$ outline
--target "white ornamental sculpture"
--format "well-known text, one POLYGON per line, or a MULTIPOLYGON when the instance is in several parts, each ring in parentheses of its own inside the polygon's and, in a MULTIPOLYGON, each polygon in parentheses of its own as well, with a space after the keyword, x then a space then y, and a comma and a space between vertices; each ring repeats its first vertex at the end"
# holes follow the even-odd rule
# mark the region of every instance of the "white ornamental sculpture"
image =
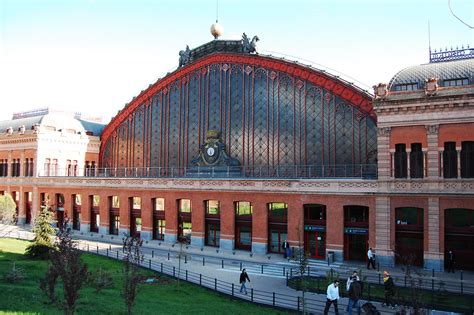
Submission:
POLYGON ((425 94, 429 96, 432 96, 436 94, 438 90, 439 87, 438 82, 438 78, 433 78, 433 77, 425 80, 425 94))
POLYGON ((374 85, 373 87, 374 91, 375 99, 385 99, 388 95, 388 91, 387 84, 383 83, 379 83, 378 85, 374 85))

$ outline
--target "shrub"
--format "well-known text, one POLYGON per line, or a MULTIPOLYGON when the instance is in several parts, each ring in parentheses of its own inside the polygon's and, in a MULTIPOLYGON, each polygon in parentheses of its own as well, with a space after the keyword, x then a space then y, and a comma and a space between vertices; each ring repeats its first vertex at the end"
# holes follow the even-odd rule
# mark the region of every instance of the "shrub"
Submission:
POLYGON ((103 289, 113 287, 113 279, 109 271, 104 271, 101 266, 94 274, 89 274, 91 286, 96 289, 97 294, 98 293, 103 289))
POLYGON ((16 283, 22 281, 25 277, 24 272, 21 268, 17 268, 16 265, 16 263, 14 261, 12 269, 4 276, 5 281, 9 283, 16 283))

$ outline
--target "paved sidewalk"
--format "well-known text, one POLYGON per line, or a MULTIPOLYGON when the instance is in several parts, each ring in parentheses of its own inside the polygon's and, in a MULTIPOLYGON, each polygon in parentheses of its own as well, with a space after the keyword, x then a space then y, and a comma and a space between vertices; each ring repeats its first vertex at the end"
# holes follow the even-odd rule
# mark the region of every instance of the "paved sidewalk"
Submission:
MULTIPOLYGON (((181 262, 182 273, 186 272, 199 274, 203 276, 234 284, 236 297, 249 300, 250 296, 238 293, 240 268, 241 264, 248 271, 251 281, 248 288, 256 291, 263 291, 293 298, 301 297, 302 293, 294 290, 286 286, 286 278, 281 268, 295 268, 296 264, 285 259, 280 255, 271 254, 265 255, 252 254, 244 251, 224 251, 209 247, 197 248, 190 246, 183 246, 183 254, 187 254, 186 263, 182 257, 181 262), (260 273, 260 268, 265 268, 264 273, 260 273), (225 268, 222 268, 222 260, 224 260, 225 268)), ((156 241, 144 242, 143 250, 145 257, 145 265, 147 261, 154 266, 164 265, 178 267, 180 246, 156 241)), ((81 240, 81 247, 84 248, 88 246, 91 251, 97 251, 101 254, 105 255, 108 249, 121 251, 122 245, 122 239, 114 236, 101 236, 95 233, 82 234, 75 232, 74 237, 81 240)), ((348 272, 359 269, 364 270, 364 274, 377 274, 377 271, 367 271, 362 264, 333 264, 328 267, 326 262, 312 261, 313 268, 318 269, 320 273, 326 272, 321 268, 334 268, 339 272, 348 272)), ((322 313, 326 298, 324 294, 306 293, 307 300, 314 301, 310 310, 316 314, 322 313)), ((13 237, 20 232, 28 232, 28 230, 20 227, 0 225, 0 237, 5 236, 9 233, 13 237)), ((380 303, 372 302, 382 314, 394 314, 395 311, 381 307, 380 303)), ((340 311, 344 311, 347 304, 347 298, 341 298, 339 305, 340 311)), ((452 280, 453 275, 444 273, 436 276, 452 280)), ((403 272, 393 267, 390 272, 396 276, 403 272)), ((465 273, 470 282, 474 277, 472 273, 465 273)))

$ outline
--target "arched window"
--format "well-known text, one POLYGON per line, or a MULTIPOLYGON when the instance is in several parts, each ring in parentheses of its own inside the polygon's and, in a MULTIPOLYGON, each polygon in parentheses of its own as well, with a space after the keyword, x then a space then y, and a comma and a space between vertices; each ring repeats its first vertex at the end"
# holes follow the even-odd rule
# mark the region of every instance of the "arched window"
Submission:
POLYGON ((410 177, 413 178, 423 178, 423 166, 424 168, 422 147, 421 143, 413 143, 412 145, 411 143, 410 162, 410 177))

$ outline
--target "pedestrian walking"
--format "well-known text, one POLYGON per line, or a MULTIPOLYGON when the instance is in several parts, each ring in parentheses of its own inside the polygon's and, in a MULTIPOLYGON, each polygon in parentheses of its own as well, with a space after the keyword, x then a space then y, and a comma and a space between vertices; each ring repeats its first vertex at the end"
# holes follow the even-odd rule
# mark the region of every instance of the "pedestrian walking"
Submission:
POLYGON ((376 269, 375 264, 375 255, 373 250, 371 249, 373 248, 369 248, 368 252, 367 253, 368 260, 367 263, 367 269, 371 270, 370 269, 370 267, 371 265, 374 270, 376 269))
POLYGON ((285 259, 290 256, 288 255, 289 249, 289 244, 286 240, 284 241, 283 241, 282 245, 282 249, 284 253, 284 257, 285 259))
POLYGON ((358 315, 361 315, 361 305, 360 300, 362 296, 362 286, 357 276, 353 276, 348 293, 349 299, 347 309, 348 315, 352 315, 352 309, 357 306, 358 311, 358 315))
POLYGON ((339 290, 338 285, 339 287, 339 281, 337 278, 334 282, 327 287, 327 298, 326 305, 324 310, 324 314, 327 315, 330 307, 332 303, 334 306, 335 314, 338 315, 338 308, 339 290))
POLYGON ((384 271, 384 277, 383 279, 384 283, 385 303, 382 304, 382 306, 386 306, 392 308, 392 309, 396 306, 393 299, 394 299, 395 293, 395 285, 392 278, 389 273, 388 271, 384 271))
POLYGON ((241 283, 240 293, 245 292, 243 293, 248 294, 247 292, 246 285, 246 281, 250 282, 250 280, 247 273, 246 274, 246 269, 244 268, 241 273, 240 276, 240 285, 241 283))
POLYGON ((360 279, 358 275, 358 273, 357 271, 353 271, 352 275, 349 276, 346 282, 346 292, 349 292, 350 286, 352 282, 353 282, 355 278, 357 280, 355 281, 360 281, 360 279))
POLYGON ((455 273, 455 268, 454 270, 455 264, 455 255, 453 251, 451 250, 450 250, 447 255, 447 272, 450 273, 450 272, 455 273))

